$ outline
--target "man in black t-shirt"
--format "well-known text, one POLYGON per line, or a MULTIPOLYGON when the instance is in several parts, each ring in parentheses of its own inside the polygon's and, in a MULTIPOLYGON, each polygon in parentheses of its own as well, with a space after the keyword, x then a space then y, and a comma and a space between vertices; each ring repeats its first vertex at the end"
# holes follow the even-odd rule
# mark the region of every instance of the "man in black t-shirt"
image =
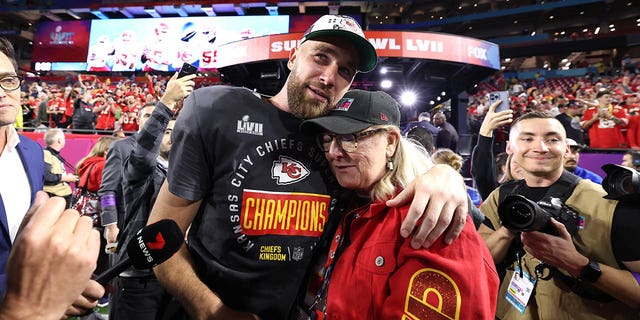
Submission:
POLYGON ((567 138, 571 138, 579 144, 584 144, 584 133, 582 128, 580 125, 581 115, 583 111, 583 107, 579 106, 576 102, 572 100, 565 106, 561 109, 561 113, 556 116, 556 117, 561 123, 565 129, 567 136, 567 138))
MULTIPOLYGON (((299 46, 291 51, 288 64, 291 71, 283 89, 274 97, 260 96, 245 88, 217 86, 195 90, 185 101, 172 133, 171 164, 166 182, 159 194, 149 219, 149 224, 164 218, 174 219, 184 231, 189 225, 188 248, 184 247, 173 257, 154 269, 159 281, 182 305, 192 318, 255 319, 256 315, 264 320, 289 318, 294 301, 308 269, 316 242, 333 216, 330 212, 337 186, 322 152, 316 145, 313 137, 303 136, 298 129, 301 119, 316 117, 328 112, 349 88, 356 73, 374 70, 377 60, 375 50, 355 21, 347 16, 325 15, 308 29, 299 46)), ((446 242, 462 228, 456 223, 467 218, 467 203, 462 178, 450 168, 435 167, 391 203, 396 206, 415 191, 414 207, 405 224, 413 224, 423 212, 432 217, 424 219, 422 231, 414 237, 414 246, 429 245, 447 228, 446 242), (448 219, 455 211, 455 223, 447 230, 448 219), (442 212, 436 227, 430 221, 442 212)), ((410 227, 403 229, 402 234, 408 236, 410 227)))
POLYGON ((93 112, 93 103, 90 91, 86 91, 82 96, 76 99, 73 104, 74 109, 72 118, 73 130, 74 133, 92 133, 95 128, 96 115, 93 112))

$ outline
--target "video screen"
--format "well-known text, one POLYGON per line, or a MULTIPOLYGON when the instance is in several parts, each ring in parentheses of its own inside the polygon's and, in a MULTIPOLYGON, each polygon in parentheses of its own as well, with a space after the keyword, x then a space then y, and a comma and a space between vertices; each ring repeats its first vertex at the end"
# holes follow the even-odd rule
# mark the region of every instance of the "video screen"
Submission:
POLYGON ((92 20, 88 52, 86 59, 86 71, 174 71, 179 69, 184 62, 190 63, 202 70, 217 68, 217 47, 223 44, 250 38, 273 34, 289 33, 289 16, 234 16, 232 17, 203 17, 130 19, 92 20))
POLYGON ((37 62, 85 62, 86 58, 90 35, 91 21, 86 19, 85 21, 72 21, 42 22, 38 24, 34 38, 34 46, 32 54, 32 61, 37 62))

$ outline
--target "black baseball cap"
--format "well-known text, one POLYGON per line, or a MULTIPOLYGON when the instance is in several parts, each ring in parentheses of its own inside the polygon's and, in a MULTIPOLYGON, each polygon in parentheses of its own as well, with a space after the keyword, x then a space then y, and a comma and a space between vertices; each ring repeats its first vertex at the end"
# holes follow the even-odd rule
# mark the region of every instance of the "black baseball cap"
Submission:
POLYGON ((573 139, 569 138, 567 138, 566 141, 568 146, 574 148, 581 150, 587 147, 585 146, 587 145, 580 144, 573 139))
POLYGON ((340 134, 346 134, 358 132, 375 125, 393 125, 399 127, 400 121, 400 108, 399 104, 396 100, 386 93, 381 91, 368 91, 355 89, 347 92, 334 108, 325 116, 304 121, 301 125, 302 132, 310 135, 325 130, 340 134))
POLYGON ((305 32, 303 37, 300 42, 301 44, 308 40, 323 36, 332 36, 344 38, 354 45, 359 54, 359 65, 357 70, 364 73, 372 71, 375 67, 377 63, 377 54, 375 49, 371 43, 367 40, 361 27, 352 17, 341 15, 324 15, 314 22, 305 32))

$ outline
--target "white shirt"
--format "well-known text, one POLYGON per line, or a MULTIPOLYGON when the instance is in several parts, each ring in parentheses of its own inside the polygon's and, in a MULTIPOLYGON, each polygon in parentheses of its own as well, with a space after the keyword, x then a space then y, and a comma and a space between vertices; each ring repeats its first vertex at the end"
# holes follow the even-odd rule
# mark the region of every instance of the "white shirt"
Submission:
POLYGON ((31 191, 28 177, 16 147, 21 140, 12 124, 7 131, 7 143, 4 149, 0 155, 0 195, 2 195, 5 211, 7 215, 7 220, 11 241, 14 241, 19 227, 31 204, 31 191))

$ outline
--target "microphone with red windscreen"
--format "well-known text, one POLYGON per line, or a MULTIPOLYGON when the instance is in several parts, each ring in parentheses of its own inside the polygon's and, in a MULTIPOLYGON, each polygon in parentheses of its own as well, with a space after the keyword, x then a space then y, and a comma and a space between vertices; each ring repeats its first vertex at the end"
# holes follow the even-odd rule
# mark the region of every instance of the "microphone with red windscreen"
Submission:
POLYGON ((132 266, 137 269, 149 269, 169 259, 173 254, 179 250, 184 241, 183 233, 175 221, 168 219, 164 219, 140 229, 129 242, 126 247, 127 257, 95 277, 94 280, 103 285, 107 284, 108 282, 122 272, 132 266))

